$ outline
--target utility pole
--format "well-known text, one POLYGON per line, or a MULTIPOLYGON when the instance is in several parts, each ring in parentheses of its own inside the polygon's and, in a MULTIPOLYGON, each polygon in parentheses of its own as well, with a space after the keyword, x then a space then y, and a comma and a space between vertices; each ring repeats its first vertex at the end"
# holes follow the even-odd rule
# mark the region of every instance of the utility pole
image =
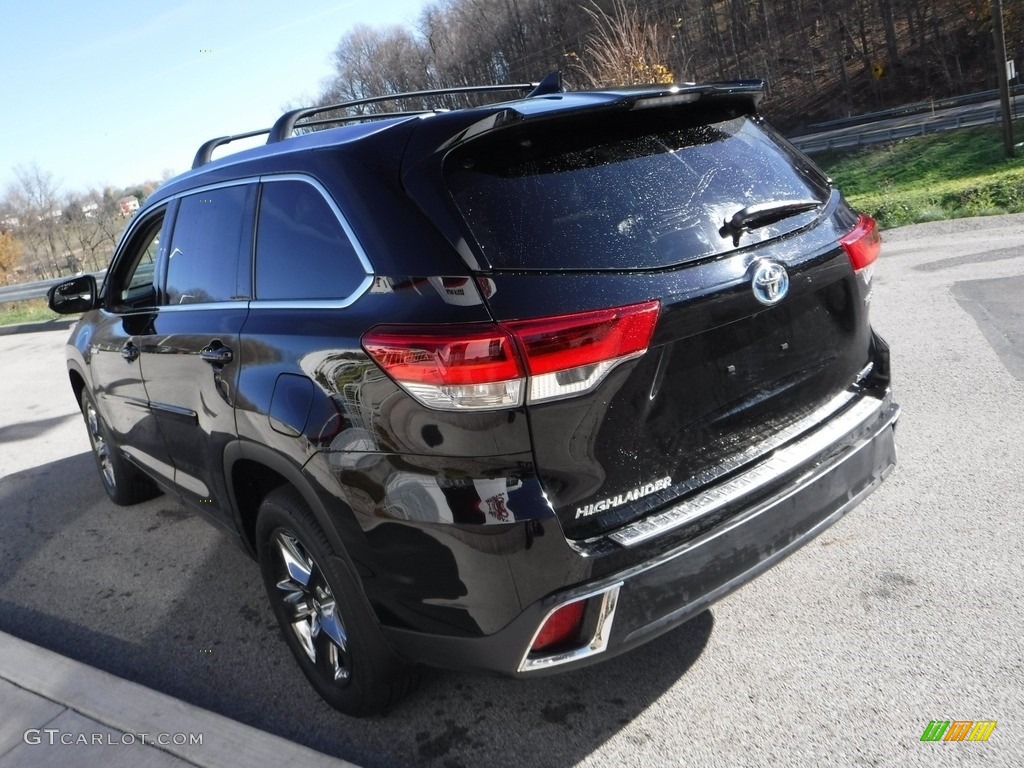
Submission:
POLYGON ((1006 52, 1003 25, 1002 0, 995 0, 992 9, 994 25, 993 30, 997 63, 997 72, 1000 95, 1003 137, 1005 153, 1008 158, 1015 158, 1015 151, 1009 89, 1006 62, 1006 52))

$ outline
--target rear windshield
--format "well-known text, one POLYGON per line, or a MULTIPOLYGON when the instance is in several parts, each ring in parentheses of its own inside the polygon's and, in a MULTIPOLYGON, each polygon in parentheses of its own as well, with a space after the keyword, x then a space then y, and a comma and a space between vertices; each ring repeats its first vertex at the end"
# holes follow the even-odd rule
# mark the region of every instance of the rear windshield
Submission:
MULTIPOLYGON (((652 112, 570 123, 561 121, 522 125, 470 142, 447 158, 445 169, 448 186, 472 234, 490 265, 497 269, 653 269, 721 254, 736 247, 732 234, 722 231, 723 224, 740 210, 754 204, 828 199, 828 180, 809 161, 786 148, 760 119, 743 116, 704 124, 670 115, 654 116, 652 112)), ((818 213, 811 210, 753 230, 739 238, 739 248, 788 233, 812 222, 818 213)))

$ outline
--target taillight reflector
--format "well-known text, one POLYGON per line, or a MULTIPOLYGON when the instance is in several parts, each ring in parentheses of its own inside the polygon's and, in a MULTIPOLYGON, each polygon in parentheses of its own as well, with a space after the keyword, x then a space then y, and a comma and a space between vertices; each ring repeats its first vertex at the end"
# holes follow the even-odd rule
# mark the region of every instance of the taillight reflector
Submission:
POLYGON ((854 270, 859 271, 872 263, 878 258, 881 247, 881 240, 875 220, 866 214, 861 214, 853 231, 840 239, 840 243, 848 255, 854 270))
POLYGON ((534 403, 570 396, 592 389, 618 364, 643 353, 649 344, 660 312, 660 303, 656 300, 635 305, 506 323, 441 326, 379 326, 364 334, 362 347, 387 374, 425 406, 451 410, 500 408, 521 405, 525 398, 534 403))
POLYGON ((537 634, 530 649, 531 652, 537 652, 549 647, 563 644, 573 639, 578 635, 584 612, 586 601, 581 600, 563 606, 552 613, 546 620, 537 634))

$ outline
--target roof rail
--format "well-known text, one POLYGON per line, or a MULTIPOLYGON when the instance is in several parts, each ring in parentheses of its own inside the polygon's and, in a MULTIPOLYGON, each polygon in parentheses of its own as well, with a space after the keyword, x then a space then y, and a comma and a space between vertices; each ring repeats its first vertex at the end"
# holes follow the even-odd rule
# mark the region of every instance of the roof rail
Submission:
POLYGON ((477 86, 467 86, 396 93, 358 99, 329 105, 294 109, 285 113, 269 128, 211 139, 201 145, 194 158, 192 169, 197 168, 209 162, 215 149, 236 140, 267 134, 267 144, 278 142, 290 137, 296 127, 301 128, 332 124, 437 113, 446 110, 438 109, 429 109, 348 115, 304 122, 297 126, 298 121, 324 112, 383 102, 448 95, 514 91, 527 91, 527 98, 563 92, 560 72, 553 72, 538 83, 524 83, 477 86))
MULTIPOLYGON (((431 97, 444 95, 512 91, 532 91, 538 87, 539 83, 520 83, 516 84, 458 87, 407 92, 364 98, 329 105, 296 109, 283 114, 269 131, 268 144, 281 141, 291 136, 298 120, 317 114, 333 110, 389 101, 431 97)), ((315 124, 345 121, 341 119, 326 119, 315 124)), ((376 113, 383 117, 395 116, 396 113, 376 113)), ((436 110, 421 110, 419 114, 429 113, 436 110)), ((367 119, 372 116, 362 115, 355 118, 367 119)))
POLYGON ((349 115, 338 117, 328 118, 303 122, 298 128, 304 128, 316 126, 343 123, 377 120, 400 117, 414 116, 428 114, 436 114, 448 111, 443 109, 424 109, 422 110, 416 110, 349 115))
POLYGON ((211 161, 212 152, 218 147, 236 140, 242 139, 269 133, 271 129, 265 128, 238 134, 214 138, 207 141, 201 145, 195 156, 192 166, 193 170, 211 161))

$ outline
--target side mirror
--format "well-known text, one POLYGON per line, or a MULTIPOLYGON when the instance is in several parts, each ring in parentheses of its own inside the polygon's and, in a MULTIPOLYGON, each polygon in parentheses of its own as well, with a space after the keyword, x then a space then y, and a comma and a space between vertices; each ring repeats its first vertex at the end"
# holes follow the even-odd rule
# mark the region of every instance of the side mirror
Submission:
POLYGON ((97 300, 97 284, 94 276, 86 274, 56 285, 50 288, 47 294, 47 301, 50 309, 59 314, 79 314, 94 308, 97 300))

